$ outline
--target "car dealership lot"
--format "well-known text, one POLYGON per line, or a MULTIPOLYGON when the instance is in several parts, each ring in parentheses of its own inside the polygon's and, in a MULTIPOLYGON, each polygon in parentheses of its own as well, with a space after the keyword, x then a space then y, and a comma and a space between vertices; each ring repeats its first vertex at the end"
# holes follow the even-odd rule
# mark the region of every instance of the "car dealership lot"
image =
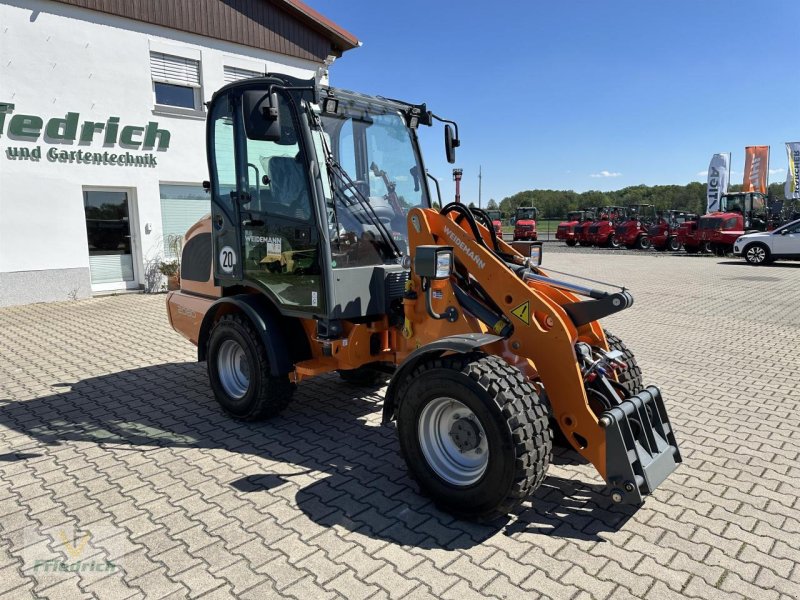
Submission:
POLYGON ((259 424, 239 424, 220 414, 208 388, 204 365, 193 362, 194 348, 168 327, 163 296, 132 295, 0 309, 0 592, 13 597, 218 597, 507 597, 605 598, 610 597, 791 598, 800 586, 800 504, 798 355, 800 351, 800 262, 753 268, 739 260, 702 256, 562 251, 546 244, 544 265, 626 285, 635 297, 634 307, 604 322, 636 352, 647 382, 661 386, 686 462, 637 510, 612 504, 591 465, 581 464, 574 452, 558 449, 546 481, 527 506, 507 523, 480 525, 456 521, 433 507, 407 478, 392 427, 380 427, 381 389, 361 390, 330 376, 302 384, 292 406, 279 419, 259 424))

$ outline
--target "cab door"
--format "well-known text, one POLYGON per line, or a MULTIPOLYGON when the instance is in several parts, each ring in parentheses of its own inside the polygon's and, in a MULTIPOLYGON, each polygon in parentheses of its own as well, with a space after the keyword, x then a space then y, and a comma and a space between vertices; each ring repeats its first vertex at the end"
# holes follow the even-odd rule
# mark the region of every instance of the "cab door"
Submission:
POLYGON ((207 136, 208 159, 211 173, 211 209, 214 275, 220 285, 240 283, 243 275, 241 256, 241 238, 239 229, 241 220, 240 203, 246 190, 237 174, 237 153, 235 141, 235 132, 240 102, 239 97, 233 94, 216 98, 212 105, 207 136))
POLYGON ((307 312, 321 314, 325 308, 322 280, 320 236, 316 220, 309 171, 309 161, 297 115, 290 107, 287 92, 278 92, 277 97, 280 119, 280 140, 249 139, 242 133, 243 143, 239 145, 241 154, 239 164, 245 195, 239 203, 239 215, 241 227, 241 266, 245 280, 263 290, 284 313, 307 312))

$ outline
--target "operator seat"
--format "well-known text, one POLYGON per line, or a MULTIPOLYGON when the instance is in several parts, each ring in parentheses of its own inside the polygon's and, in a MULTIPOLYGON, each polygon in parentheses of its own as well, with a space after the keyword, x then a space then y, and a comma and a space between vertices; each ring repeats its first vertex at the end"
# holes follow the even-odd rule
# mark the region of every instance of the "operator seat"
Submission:
POLYGON ((270 208, 281 214, 297 219, 306 220, 310 219, 310 203, 308 193, 308 184, 302 162, 298 158, 285 156, 274 156, 269 159, 267 167, 267 173, 270 180, 271 204, 270 208))

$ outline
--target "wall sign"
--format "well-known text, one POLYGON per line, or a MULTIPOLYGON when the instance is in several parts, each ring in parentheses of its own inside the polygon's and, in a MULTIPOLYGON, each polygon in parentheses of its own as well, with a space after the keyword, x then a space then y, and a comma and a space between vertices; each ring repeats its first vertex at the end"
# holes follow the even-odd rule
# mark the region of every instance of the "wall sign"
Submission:
POLYGON ((25 160, 37 162, 45 158, 50 162, 58 163, 153 167, 157 165, 157 156, 151 152, 130 152, 148 150, 165 151, 169 148, 171 133, 167 130, 159 127, 158 122, 151 121, 144 125, 120 125, 120 117, 111 116, 104 122, 81 120, 78 112, 67 112, 64 117, 53 117, 46 121, 41 116, 15 113, 15 104, 0 101, 0 139, 4 135, 10 140, 30 142, 42 141, 46 144, 59 144, 43 150, 42 145, 31 146, 7 146, 4 153, 7 160, 25 160), (64 149, 64 144, 76 143, 85 146, 100 142, 105 146, 120 146, 120 151, 91 151, 87 149, 64 149))

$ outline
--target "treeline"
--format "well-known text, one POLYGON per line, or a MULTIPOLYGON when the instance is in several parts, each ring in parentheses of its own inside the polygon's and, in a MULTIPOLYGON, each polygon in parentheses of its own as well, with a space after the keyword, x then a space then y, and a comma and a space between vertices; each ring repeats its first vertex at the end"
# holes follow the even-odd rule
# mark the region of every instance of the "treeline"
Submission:
MULTIPOLYGON (((686 185, 631 186, 611 192, 591 191, 580 193, 569 190, 565 191, 553 190, 528 190, 519 192, 500 201, 499 208, 506 218, 511 217, 518 206, 536 206, 539 210, 539 218, 562 218, 570 211, 584 208, 610 205, 653 204, 657 210, 674 209, 704 214, 706 206, 706 183, 693 182, 686 185)), ((769 195, 773 198, 783 198, 783 183, 774 183, 769 186, 769 195)), ((491 199, 487 208, 498 208, 498 203, 491 199)), ((742 185, 730 185, 729 191, 739 191, 742 185)))

